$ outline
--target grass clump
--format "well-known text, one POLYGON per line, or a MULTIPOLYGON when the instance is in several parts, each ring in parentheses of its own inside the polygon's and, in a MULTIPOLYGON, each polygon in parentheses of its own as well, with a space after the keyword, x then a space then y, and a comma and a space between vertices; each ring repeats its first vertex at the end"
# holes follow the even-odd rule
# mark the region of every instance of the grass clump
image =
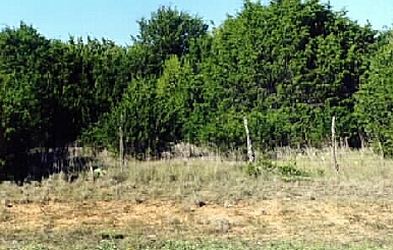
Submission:
POLYGON ((298 169, 296 163, 291 163, 281 164, 275 163, 269 160, 264 159, 259 161, 255 163, 247 164, 246 171, 249 176, 258 177, 264 174, 275 175, 282 177, 283 180, 290 180, 294 178, 298 179, 302 179, 310 177, 310 173, 304 170, 298 169))
POLYGON ((166 241, 156 245, 145 248, 146 249, 157 250, 155 249, 168 250, 249 250, 253 249, 246 245, 241 243, 232 243, 234 242, 228 243, 208 241, 209 240, 205 241, 196 242, 180 241, 166 241))
POLYGON ((116 244, 113 240, 102 240, 98 246, 97 246, 96 250, 117 250, 119 249, 116 244))

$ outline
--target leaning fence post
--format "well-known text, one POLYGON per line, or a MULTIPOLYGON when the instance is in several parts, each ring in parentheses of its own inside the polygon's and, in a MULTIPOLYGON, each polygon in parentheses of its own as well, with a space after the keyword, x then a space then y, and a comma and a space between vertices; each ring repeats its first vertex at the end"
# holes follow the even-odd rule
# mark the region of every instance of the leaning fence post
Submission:
POLYGON ((251 164, 252 163, 255 161, 255 155, 252 146, 252 144, 249 131, 248 125, 248 121, 246 117, 244 117, 244 125, 246 134, 247 142, 247 150, 248 160, 251 164))
POLYGON ((336 135, 335 131, 336 117, 334 116, 332 117, 331 132, 331 139, 332 157, 332 165, 333 169, 334 169, 338 172, 340 171, 339 166, 337 162, 337 155, 336 157, 337 150, 336 135))
POLYGON ((123 123, 123 114, 121 114, 120 120, 119 133, 119 158, 120 168, 121 172, 123 172, 124 158, 124 148, 123 131, 122 125, 123 123))

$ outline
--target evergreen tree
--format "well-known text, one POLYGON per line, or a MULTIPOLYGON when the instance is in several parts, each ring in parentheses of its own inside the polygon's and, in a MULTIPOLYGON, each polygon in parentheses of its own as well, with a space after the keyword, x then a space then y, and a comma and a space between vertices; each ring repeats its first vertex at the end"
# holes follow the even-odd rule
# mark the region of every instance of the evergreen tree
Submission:
POLYGON ((194 40, 207 34, 208 27, 201 18, 167 7, 160 7, 157 11, 152 13, 150 19, 143 18, 138 22, 139 26, 139 34, 134 39, 135 53, 137 53, 137 58, 143 62, 139 67, 143 65, 143 69, 138 70, 144 73, 144 75, 149 74, 158 75, 162 72, 165 60, 171 56, 175 55, 181 58, 190 52, 190 47, 194 40))
POLYGON ((391 32, 383 37, 382 45, 371 59, 371 66, 365 77, 364 81, 357 95, 357 101, 356 110, 359 118, 370 140, 378 150, 382 150, 382 153, 387 156, 393 156, 393 116, 392 112, 393 108, 393 36, 391 32))
MULTIPOLYGON (((261 119, 253 130, 258 134, 266 135, 261 129, 284 134, 275 134, 272 140, 257 137, 257 143, 265 147, 263 141, 275 142, 271 146, 294 145, 322 145, 329 135, 330 120, 333 115, 338 117, 338 132, 341 137, 356 138, 357 124, 353 116, 353 94, 358 90, 359 78, 367 67, 367 63, 364 59, 374 42, 375 32, 368 26, 362 27, 345 17, 343 13, 333 12, 329 6, 321 4, 317 1, 283 0, 273 2, 267 6, 249 1, 245 2, 243 10, 234 17, 230 17, 214 34, 211 57, 203 61, 204 92, 205 102, 202 106, 211 112, 206 128, 212 134, 219 134, 223 127, 215 125, 217 117, 231 109, 236 118, 219 121, 224 122, 240 120, 241 116, 252 113, 261 119), (267 128, 269 117, 280 115, 285 123, 271 123, 272 128, 267 128), (277 128, 281 124, 285 127, 277 128)), ((224 131, 225 135, 236 134, 236 131, 224 131)), ((202 128, 201 133, 205 133, 202 128)))

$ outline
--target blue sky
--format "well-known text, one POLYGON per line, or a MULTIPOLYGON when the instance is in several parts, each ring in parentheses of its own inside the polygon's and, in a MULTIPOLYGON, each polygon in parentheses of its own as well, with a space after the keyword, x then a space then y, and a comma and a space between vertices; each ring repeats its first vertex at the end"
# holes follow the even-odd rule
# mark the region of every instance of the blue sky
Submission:
MULTIPOLYGON (((150 13, 162 5, 173 6, 199 16, 218 25, 224 20, 227 14, 234 14, 241 9, 243 0, 0 0, 0 27, 9 26, 17 26, 21 20, 32 25, 47 37, 66 40, 71 35, 84 37, 88 35, 99 38, 104 37, 113 40, 122 45, 130 44, 130 35, 136 35, 138 27, 136 21, 143 17, 149 17, 150 13)), ((393 21, 393 5, 392 0, 330 0, 331 5, 337 10, 344 8, 348 11, 348 15, 363 24, 369 19, 374 28, 380 29, 384 26, 392 27, 393 21)), ((269 0, 262 0, 263 3, 269 0)))

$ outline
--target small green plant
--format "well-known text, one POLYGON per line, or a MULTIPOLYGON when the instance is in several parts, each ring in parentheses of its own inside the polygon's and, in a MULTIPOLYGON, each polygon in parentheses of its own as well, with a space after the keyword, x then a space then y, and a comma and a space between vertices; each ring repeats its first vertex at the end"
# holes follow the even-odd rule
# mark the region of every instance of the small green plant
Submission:
POLYGON ((118 250, 118 247, 117 246, 113 240, 102 240, 99 245, 96 249, 97 250, 118 250))
POLYGON ((296 177, 309 177, 310 175, 308 172, 301 170, 296 167, 296 163, 288 163, 284 165, 278 165, 277 163, 273 163, 272 161, 264 159, 252 164, 251 163, 247 165, 246 169, 246 173, 251 176, 256 177, 262 176, 263 172, 281 176, 284 179, 296 177))
POLYGON ((309 174, 305 171, 297 169, 296 164, 297 163, 293 164, 288 163, 290 164, 279 166, 277 166, 277 170, 279 171, 280 175, 290 177, 309 177, 309 174))
POLYGON ((260 176, 261 172, 261 171, 258 165, 251 163, 250 163, 246 165, 245 169, 246 173, 250 176, 252 176, 256 178, 256 177, 260 176))
POLYGON ((267 171, 274 169, 275 168, 274 163, 268 160, 259 160, 258 162, 254 163, 249 163, 246 167, 246 173, 250 176, 252 176, 256 178, 260 176, 264 170, 267 171))

